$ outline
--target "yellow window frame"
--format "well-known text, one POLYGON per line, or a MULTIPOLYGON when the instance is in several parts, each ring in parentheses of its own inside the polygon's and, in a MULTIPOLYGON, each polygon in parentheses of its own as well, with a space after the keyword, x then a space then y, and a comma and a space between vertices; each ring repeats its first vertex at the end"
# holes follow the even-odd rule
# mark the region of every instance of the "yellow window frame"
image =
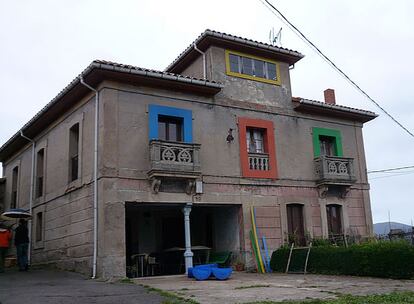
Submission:
POLYGON ((280 85, 281 84, 281 80, 279 62, 278 62, 261 57, 256 56, 238 52, 237 51, 225 50, 226 72, 227 75, 246 79, 256 81, 262 82, 270 84, 280 85), (248 75, 231 71, 230 68, 230 54, 238 56, 246 57, 247 58, 259 60, 270 63, 275 64, 276 68, 277 78, 276 80, 269 79, 255 76, 248 75))

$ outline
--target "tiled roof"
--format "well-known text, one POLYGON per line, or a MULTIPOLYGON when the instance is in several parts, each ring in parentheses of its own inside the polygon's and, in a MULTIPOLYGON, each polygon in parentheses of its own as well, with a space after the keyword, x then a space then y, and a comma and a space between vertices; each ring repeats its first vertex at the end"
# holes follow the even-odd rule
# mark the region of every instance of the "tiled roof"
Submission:
POLYGON ((37 121, 39 120, 70 91, 80 84, 81 75, 85 76, 89 74, 92 70, 96 69, 112 71, 122 73, 133 74, 135 75, 169 81, 175 81, 186 84, 202 87, 207 87, 216 90, 222 89, 223 85, 218 82, 186 76, 160 71, 142 68, 135 66, 122 64, 103 60, 94 60, 84 71, 74 79, 37 113, 17 132, 7 141, 0 147, 0 157, 1 157, 6 148, 15 140, 20 137, 20 131, 25 131, 37 121))
POLYGON ((329 104, 324 102, 313 100, 306 99, 298 97, 294 97, 293 96, 292 101, 298 104, 296 108, 300 109, 302 107, 300 106, 308 107, 312 107, 321 109, 333 112, 337 112, 346 113, 362 116, 367 117, 366 121, 373 119, 379 115, 374 112, 346 106, 335 104, 329 104))
POLYGON ((230 41, 235 42, 249 46, 256 47, 261 49, 280 53, 299 58, 298 60, 304 57, 304 55, 296 51, 290 49, 274 46, 273 45, 237 36, 216 31, 207 29, 176 58, 164 71, 169 71, 173 67, 194 48, 194 44, 198 45, 201 40, 208 36, 219 38, 230 41))
POLYGON ((203 79, 187 76, 161 71, 150 69, 143 68, 135 66, 117 63, 109 61, 101 60, 94 60, 91 65, 99 68, 112 70, 145 76, 152 77, 169 80, 174 80, 182 82, 192 83, 198 85, 203 85, 221 88, 223 87, 221 83, 215 81, 203 79))

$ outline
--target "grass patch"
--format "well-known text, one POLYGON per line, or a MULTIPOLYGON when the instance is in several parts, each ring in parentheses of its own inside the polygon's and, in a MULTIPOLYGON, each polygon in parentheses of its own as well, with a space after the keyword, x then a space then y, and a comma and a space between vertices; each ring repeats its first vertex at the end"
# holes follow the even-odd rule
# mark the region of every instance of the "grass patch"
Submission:
POLYGON ((194 300, 184 298, 174 293, 151 287, 147 285, 142 285, 148 292, 152 293, 156 293, 163 297, 164 299, 162 303, 163 304, 200 304, 194 300))
POLYGON ((134 281, 129 278, 123 278, 118 281, 119 283, 134 284, 134 281))
POLYGON ((275 302, 271 301, 266 301, 252 302, 249 304, 274 304, 278 303, 289 304, 414 304, 414 292, 393 292, 393 293, 382 295, 355 296, 347 295, 340 296, 338 299, 326 300, 322 300, 318 299, 314 300, 292 301, 275 302))
POLYGON ((243 286, 235 287, 236 290, 244 289, 255 288, 257 288, 269 287, 272 285, 258 284, 256 285, 243 286))

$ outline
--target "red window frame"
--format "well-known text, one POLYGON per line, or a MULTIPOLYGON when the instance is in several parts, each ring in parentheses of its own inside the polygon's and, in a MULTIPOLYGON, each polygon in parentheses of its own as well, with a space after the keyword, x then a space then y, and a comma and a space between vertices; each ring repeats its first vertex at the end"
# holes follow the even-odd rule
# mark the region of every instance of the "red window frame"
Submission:
POLYGON ((238 120, 239 132, 240 152, 240 156, 242 172, 242 177, 277 179, 277 166, 276 162, 275 141, 273 122, 265 120, 259 119, 255 119, 243 117, 239 117, 238 120), (265 171, 259 170, 250 169, 249 164, 248 153, 248 149, 246 141, 246 134, 247 128, 255 128, 264 130, 264 144, 265 150, 269 156, 269 162, 270 170, 265 171))

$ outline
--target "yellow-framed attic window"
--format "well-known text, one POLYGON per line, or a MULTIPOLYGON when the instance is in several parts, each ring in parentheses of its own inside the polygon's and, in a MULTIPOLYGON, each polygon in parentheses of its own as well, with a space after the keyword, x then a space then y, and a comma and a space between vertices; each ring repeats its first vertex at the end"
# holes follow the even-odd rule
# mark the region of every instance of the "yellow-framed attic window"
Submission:
POLYGON ((268 59, 251 55, 244 54, 236 51, 227 50, 225 51, 226 67, 226 74, 230 76, 238 77, 246 79, 279 85, 281 84, 279 63, 268 59))

